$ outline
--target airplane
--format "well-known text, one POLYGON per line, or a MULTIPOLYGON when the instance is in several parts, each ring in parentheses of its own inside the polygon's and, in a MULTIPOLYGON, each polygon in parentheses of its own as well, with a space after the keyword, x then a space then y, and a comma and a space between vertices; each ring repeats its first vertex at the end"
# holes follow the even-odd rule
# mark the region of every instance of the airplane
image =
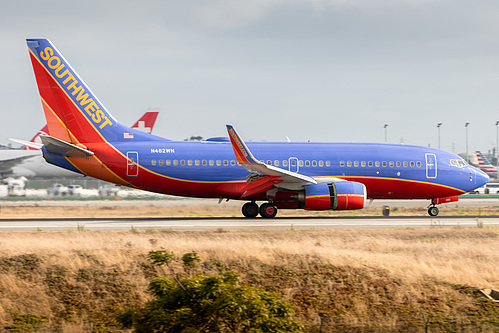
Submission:
MULTIPOLYGON (((51 165, 45 162, 40 150, 43 145, 40 136, 49 134, 48 126, 46 124, 30 141, 26 141, 17 139, 9 139, 24 145, 23 150, 0 150, 0 179, 8 176, 9 178, 23 177, 34 178, 32 177, 55 178, 67 178, 82 177, 80 173, 77 174, 72 171, 51 165)), ((154 127, 159 112, 155 111, 147 111, 141 117, 132 127, 150 134, 154 127)))
POLYGON ((73 171, 116 184, 163 194, 192 197, 246 200, 241 213, 248 218, 258 217, 273 218, 279 209, 334 210, 362 209, 368 199, 430 199, 428 214, 435 217, 439 212, 438 204, 457 201, 458 196, 489 182, 489 177, 455 154, 432 148, 406 145, 367 143, 257 142, 245 143, 232 125, 226 125, 229 138, 220 137, 199 142, 189 141, 176 141, 146 134, 123 125, 112 116, 50 41, 46 39, 27 39, 28 49, 50 135, 41 136, 43 156, 47 162, 73 171))
POLYGON ((481 152, 477 150, 476 153, 477 158, 478 162, 478 165, 473 166, 477 167, 491 177, 493 177, 497 178, 497 172, 498 172, 497 168, 492 165, 489 161, 481 152))

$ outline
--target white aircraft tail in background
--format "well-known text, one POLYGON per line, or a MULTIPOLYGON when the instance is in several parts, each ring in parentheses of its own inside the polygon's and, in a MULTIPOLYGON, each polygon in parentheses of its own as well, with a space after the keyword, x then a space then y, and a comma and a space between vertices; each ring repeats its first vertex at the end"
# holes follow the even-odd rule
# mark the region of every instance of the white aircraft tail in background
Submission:
POLYGON ((489 175, 489 176, 497 178, 497 172, 498 172, 497 168, 492 165, 489 161, 481 152, 477 150, 476 154, 478 161, 478 168, 489 175))

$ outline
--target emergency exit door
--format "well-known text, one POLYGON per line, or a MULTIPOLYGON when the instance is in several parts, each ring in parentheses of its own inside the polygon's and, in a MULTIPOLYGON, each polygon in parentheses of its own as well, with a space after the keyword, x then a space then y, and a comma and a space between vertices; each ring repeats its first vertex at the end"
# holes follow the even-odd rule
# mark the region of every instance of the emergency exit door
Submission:
POLYGON ((427 153, 426 155, 425 153, 426 159, 426 178, 433 179, 437 177, 437 164, 436 155, 432 153, 427 153))
POLYGON ((134 152, 130 151, 131 152, 127 152, 127 176, 130 177, 136 177, 138 176, 139 166, 138 168, 139 164, 138 152, 134 152))

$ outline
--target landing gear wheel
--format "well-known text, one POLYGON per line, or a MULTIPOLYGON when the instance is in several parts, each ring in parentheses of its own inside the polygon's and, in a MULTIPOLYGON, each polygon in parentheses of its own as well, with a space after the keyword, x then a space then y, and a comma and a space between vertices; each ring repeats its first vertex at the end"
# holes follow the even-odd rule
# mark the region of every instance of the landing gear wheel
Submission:
POLYGON ((431 216, 437 216, 439 214, 439 210, 436 206, 432 206, 428 208, 428 214, 431 216))
POLYGON ((274 205, 269 203, 265 203, 260 206, 260 215, 264 218, 273 218, 276 216, 277 212, 277 207, 274 205))
POLYGON ((254 218, 258 215, 259 211, 259 209, 258 205, 254 202, 246 202, 242 207, 242 211, 243 215, 247 218, 254 218))

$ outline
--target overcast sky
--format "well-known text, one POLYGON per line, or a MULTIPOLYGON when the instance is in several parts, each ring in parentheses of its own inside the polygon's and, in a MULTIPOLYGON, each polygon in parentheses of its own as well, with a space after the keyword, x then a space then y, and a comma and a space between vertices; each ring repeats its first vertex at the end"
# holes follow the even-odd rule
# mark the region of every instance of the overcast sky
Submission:
POLYGON ((495 0, 475 1, 453 0, 253 0, 182 1, 146 0, 135 1, 0 0, 0 96, 1 102, 0 143, 6 144, 8 137, 30 139, 45 123, 26 45, 25 38, 42 37, 49 38, 111 113, 121 122, 131 126, 148 107, 161 108, 154 133, 177 141, 195 135, 206 137, 226 135, 225 124, 233 124, 245 140, 257 141, 284 141, 287 136, 293 141, 364 142, 384 142, 386 123, 389 142, 438 147, 437 123, 441 122, 441 148, 458 153, 466 150, 465 122, 469 122, 469 150, 488 151, 496 146, 496 122, 499 117, 499 2, 495 0))

